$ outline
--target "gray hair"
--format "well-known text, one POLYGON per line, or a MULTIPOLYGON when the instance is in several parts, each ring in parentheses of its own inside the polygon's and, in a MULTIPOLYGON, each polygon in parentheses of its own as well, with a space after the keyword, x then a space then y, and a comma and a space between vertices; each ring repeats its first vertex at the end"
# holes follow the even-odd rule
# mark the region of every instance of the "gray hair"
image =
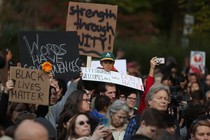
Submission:
POLYGON ((153 84, 153 86, 151 86, 146 96, 145 100, 147 107, 149 106, 148 101, 152 100, 154 96, 157 92, 161 90, 165 90, 168 94, 168 95, 170 99, 170 90, 168 86, 158 83, 154 83, 156 84, 153 84))
POLYGON ((114 114, 121 110, 125 111, 128 117, 130 110, 127 104, 124 102, 118 99, 118 100, 115 101, 111 104, 106 113, 106 116, 110 122, 111 117, 110 119, 110 114, 114 114))

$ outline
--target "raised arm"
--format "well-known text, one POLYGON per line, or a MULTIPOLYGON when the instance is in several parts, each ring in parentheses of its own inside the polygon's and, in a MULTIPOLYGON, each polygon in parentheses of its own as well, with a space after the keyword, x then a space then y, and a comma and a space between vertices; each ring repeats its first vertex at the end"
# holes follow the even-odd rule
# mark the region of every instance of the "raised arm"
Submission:
POLYGON ((10 90, 12 90, 14 88, 14 84, 12 80, 8 80, 6 83, 6 87, 2 87, 4 86, 2 85, 1 89, 0 93, 1 92, 0 107, 0 124, 4 126, 5 127, 6 120, 7 116, 6 116, 8 104, 9 96, 9 94, 8 94, 10 90))
POLYGON ((70 84, 67 88, 67 90, 65 94, 62 98, 61 101, 60 101, 54 105, 49 107, 49 110, 46 116, 44 117, 49 120, 56 129, 56 123, 58 122, 60 114, 63 109, 65 103, 68 97, 69 96, 70 96, 73 91, 77 89, 77 85, 79 80, 80 80, 80 76, 79 78, 72 80, 70 84))
POLYGON ((145 90, 144 91, 142 96, 140 100, 140 103, 138 109, 138 113, 141 114, 142 112, 146 107, 146 105, 145 98, 148 92, 148 91, 150 88, 154 83, 154 73, 155 67, 157 64, 156 60, 157 58, 158 57, 153 57, 150 61, 150 67, 148 76, 146 80, 145 90))

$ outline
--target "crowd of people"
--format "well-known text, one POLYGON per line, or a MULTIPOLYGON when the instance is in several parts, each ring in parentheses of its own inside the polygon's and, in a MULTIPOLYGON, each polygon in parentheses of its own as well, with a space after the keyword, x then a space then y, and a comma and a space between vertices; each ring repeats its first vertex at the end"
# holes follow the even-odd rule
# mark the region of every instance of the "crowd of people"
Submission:
MULTIPOLYGON (((62 79, 56 79, 52 77, 49 80, 50 87, 49 94, 49 105, 43 105, 9 102, 9 95, 14 87, 14 82, 8 78, 5 80, 5 74, 9 76, 9 67, 14 66, 21 67, 20 63, 15 64, 12 61, 12 51, 7 48, 1 50, 0 59, 0 78, 1 82, 0 93, 0 139, 31 140, 109 140, 202 140, 210 140, 210 74, 200 75, 193 73, 189 73, 189 63, 183 66, 183 69, 179 75, 178 73, 176 60, 172 57, 167 58, 165 64, 160 67, 156 57, 151 58, 149 71, 147 76, 141 74, 139 65, 135 61, 127 63, 127 74, 142 78, 144 88, 144 92, 112 83, 88 81, 82 80, 82 72, 78 78, 70 79, 68 83, 62 79)), ((104 52, 100 58, 101 70, 118 72, 114 65, 116 59, 125 59, 124 49, 120 49, 115 59, 113 52, 104 52)))

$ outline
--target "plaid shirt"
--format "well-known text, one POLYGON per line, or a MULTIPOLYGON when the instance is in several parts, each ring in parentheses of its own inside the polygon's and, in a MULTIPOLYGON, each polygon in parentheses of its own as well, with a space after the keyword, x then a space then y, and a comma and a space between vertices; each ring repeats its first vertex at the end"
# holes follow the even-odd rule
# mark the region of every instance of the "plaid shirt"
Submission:
POLYGON ((136 132, 138 128, 137 129, 137 125, 135 117, 133 117, 129 122, 129 123, 125 131, 124 139, 122 140, 131 140, 132 137, 136 132))

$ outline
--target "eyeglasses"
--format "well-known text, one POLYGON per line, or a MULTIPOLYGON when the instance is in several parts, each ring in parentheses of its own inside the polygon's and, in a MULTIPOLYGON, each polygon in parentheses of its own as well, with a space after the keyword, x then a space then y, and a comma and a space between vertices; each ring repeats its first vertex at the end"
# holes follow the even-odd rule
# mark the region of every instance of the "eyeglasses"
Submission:
POLYGON ((82 99, 82 101, 90 102, 90 99, 82 99))
POLYGON ((136 101, 136 98, 131 97, 127 97, 127 99, 136 101))
POLYGON ((89 125, 90 124, 89 120, 85 121, 81 121, 80 120, 79 125, 81 125, 81 126, 85 124, 85 123, 89 125))

